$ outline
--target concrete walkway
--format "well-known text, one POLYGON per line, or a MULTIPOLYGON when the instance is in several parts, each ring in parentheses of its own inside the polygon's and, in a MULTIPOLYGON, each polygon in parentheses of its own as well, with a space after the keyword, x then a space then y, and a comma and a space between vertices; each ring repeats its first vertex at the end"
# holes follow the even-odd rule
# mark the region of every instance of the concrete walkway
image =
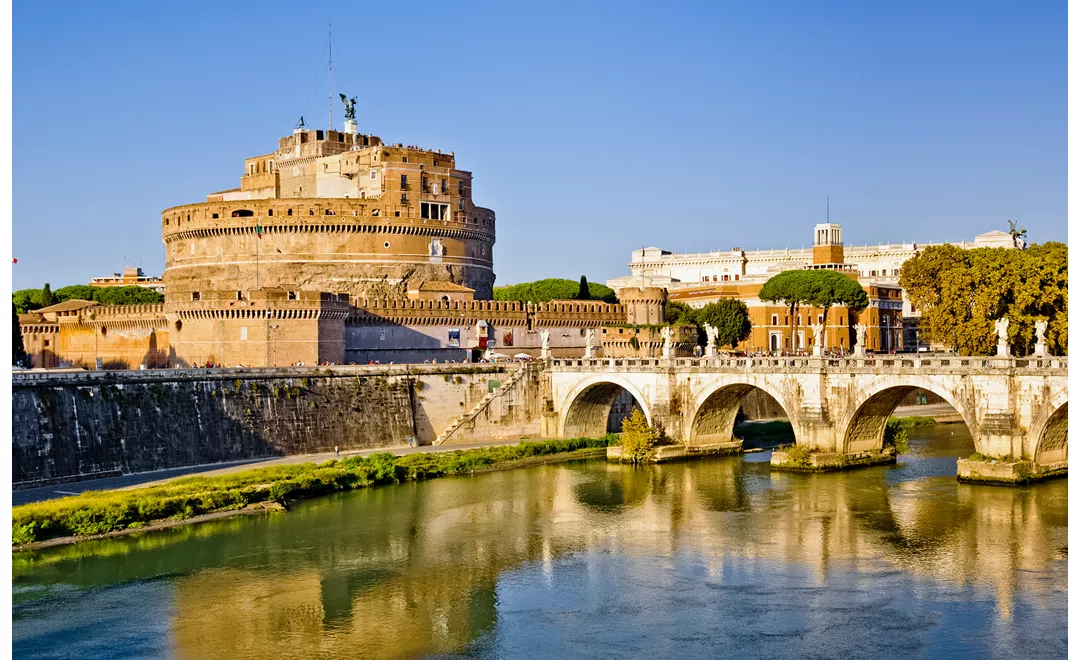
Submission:
MULTIPOLYGON (((177 477, 195 474, 202 476, 211 476, 232 473, 257 468, 313 462, 317 463, 336 458, 333 452, 296 455, 282 457, 193 466, 75 482, 13 491, 12 502, 13 506, 63 497, 91 490, 120 489, 152 485, 166 482, 177 477)), ((396 446, 358 451, 343 451, 340 457, 355 456, 367 456, 377 453, 389 453, 399 456, 414 453, 443 452, 484 447, 519 444, 519 439, 419 447, 396 446)))

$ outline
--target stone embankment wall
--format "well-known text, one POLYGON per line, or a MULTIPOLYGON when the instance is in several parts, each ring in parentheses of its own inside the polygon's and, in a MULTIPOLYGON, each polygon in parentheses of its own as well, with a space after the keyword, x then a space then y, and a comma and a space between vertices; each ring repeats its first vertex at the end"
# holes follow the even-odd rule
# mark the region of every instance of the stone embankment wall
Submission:
POLYGON ((496 383, 506 382, 515 366, 457 364, 363 367, 140 371, 17 374, 13 378, 13 482, 20 486, 243 459, 331 451, 335 445, 352 450, 405 444, 410 436, 429 444, 451 422, 476 406, 496 383))

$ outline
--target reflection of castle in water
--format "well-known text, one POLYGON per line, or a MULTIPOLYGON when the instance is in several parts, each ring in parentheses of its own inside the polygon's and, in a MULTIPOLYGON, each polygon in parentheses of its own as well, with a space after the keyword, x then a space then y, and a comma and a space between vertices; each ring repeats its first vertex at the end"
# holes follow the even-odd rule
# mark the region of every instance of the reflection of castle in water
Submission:
MULTIPOLYGON (((457 650, 493 627, 496 617, 496 588, 500 575, 530 561, 548 564, 560 556, 594 549, 642 557, 695 553, 717 572, 724 563, 746 559, 788 562, 808 567, 821 584, 834 564, 880 559, 916 576, 994 589, 1000 615, 1011 616, 1017 573, 1043 570, 1066 543, 1067 519, 1065 482, 1024 490, 973 487, 931 479, 887 487, 884 470, 852 475, 768 475, 734 459, 640 471, 603 463, 490 475, 482 483, 457 479, 362 493, 365 520, 380 520, 380 528, 367 530, 355 517, 356 501, 339 498, 317 502, 304 523, 334 530, 330 546, 314 543, 309 551, 291 555, 292 521, 287 518, 268 526, 264 545, 253 552, 272 555, 271 565, 296 564, 286 581, 241 569, 203 571, 178 581, 175 634, 178 649, 196 656, 225 649, 271 655, 282 636, 299 636, 310 649, 335 654, 351 648, 403 656, 457 650), (764 479, 774 482, 766 489, 752 482, 764 479)), ((1030 587, 1043 605, 1058 595, 1054 586, 1037 581, 1030 587)))
MULTIPOLYGON (((495 627, 499 577, 534 561, 549 571, 557 558, 580 552, 604 552, 646 559, 695 554, 715 577, 726 564, 761 560, 805 566, 819 585, 838 567, 876 575, 885 567, 916 576, 994 591, 1000 616, 1011 617, 1017 584, 1028 571, 1045 571, 1067 543, 1067 482, 1052 482, 1027 490, 967 486, 939 477, 888 485, 886 470, 816 475, 769 474, 766 465, 728 459, 637 470, 597 461, 375 489, 308 502, 295 512, 258 521, 236 519, 189 528, 180 541, 115 559, 91 557, 54 566, 48 580, 68 569, 65 581, 106 583, 177 572, 171 630, 175 654, 187 657, 284 657, 280 647, 305 648, 304 656, 389 655, 404 657, 459 650, 495 627)), ((1020 588, 1040 608, 1060 597, 1060 586, 1036 578, 1020 588)))

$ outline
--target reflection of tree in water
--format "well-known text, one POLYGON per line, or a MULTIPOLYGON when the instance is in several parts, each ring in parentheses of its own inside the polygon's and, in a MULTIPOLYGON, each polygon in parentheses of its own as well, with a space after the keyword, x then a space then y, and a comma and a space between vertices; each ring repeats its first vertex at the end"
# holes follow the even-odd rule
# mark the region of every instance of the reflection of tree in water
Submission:
POLYGON ((643 504, 654 487, 654 482, 658 475, 656 468, 649 466, 636 466, 602 463, 599 468, 579 471, 580 481, 573 486, 574 497, 576 501, 592 510, 605 513, 615 513, 625 508, 637 507, 643 504))

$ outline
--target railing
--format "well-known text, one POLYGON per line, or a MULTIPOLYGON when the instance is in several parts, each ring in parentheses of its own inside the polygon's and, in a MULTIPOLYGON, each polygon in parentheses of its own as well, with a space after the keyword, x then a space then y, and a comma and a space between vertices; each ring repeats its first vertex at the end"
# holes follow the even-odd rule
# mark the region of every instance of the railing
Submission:
POLYGON ((832 371, 926 371, 943 370, 956 371, 1013 369, 1020 371, 1043 370, 1067 371, 1068 357, 1015 358, 983 357, 958 358, 954 357, 885 358, 879 357, 856 358, 778 357, 658 358, 581 358, 554 358, 550 365, 556 369, 587 369, 631 371, 662 368, 748 371, 764 369, 774 371, 797 370, 832 371))

